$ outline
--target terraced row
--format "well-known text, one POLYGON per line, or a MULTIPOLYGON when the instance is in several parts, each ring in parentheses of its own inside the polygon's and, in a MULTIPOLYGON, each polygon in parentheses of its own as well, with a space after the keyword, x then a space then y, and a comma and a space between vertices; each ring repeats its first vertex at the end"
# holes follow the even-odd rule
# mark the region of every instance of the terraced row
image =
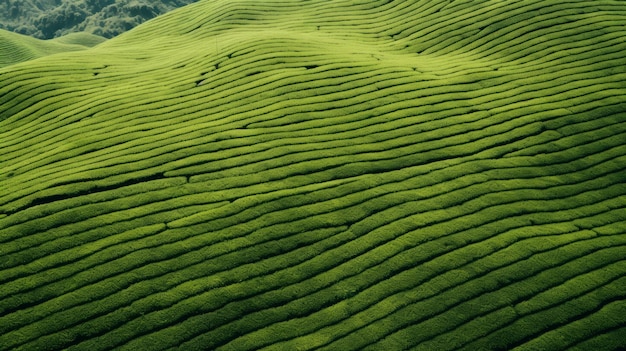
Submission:
POLYGON ((625 5, 619 1, 540 2, 446 1, 201 1, 172 12, 85 52, 58 55, 0 69, 0 349, 125 349, 409 349, 440 350, 517 349, 618 349, 625 335, 626 165, 626 130, 625 5))

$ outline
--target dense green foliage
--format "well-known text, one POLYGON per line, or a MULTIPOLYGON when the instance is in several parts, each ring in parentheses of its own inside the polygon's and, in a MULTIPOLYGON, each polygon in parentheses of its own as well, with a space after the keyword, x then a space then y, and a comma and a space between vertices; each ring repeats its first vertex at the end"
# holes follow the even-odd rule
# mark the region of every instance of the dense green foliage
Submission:
POLYGON ((0 68, 0 349, 125 350, 244 350, 267 349, 296 350, 618 350, 626 339, 626 131, 626 2, 610 0, 576 1, 321 0, 205 0, 177 9, 90 49, 57 54, 0 68))
POLYGON ((197 0, 2 0, 0 4, 0 29, 3 29, 44 39, 48 39, 79 31, 86 32, 109 38, 115 36, 148 20, 175 8, 189 4, 197 0))

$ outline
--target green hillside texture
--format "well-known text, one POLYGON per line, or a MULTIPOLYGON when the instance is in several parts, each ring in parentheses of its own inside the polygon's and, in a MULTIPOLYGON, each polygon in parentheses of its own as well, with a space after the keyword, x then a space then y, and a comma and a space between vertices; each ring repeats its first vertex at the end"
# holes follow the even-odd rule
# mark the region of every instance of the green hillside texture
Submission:
POLYGON ((192 3, 197 0, 0 0, 0 29, 27 35, 41 39, 50 39, 60 37, 75 32, 86 32, 109 38, 120 34, 148 20, 173 9, 192 3))
POLYGON ((107 39, 91 34, 82 32, 76 33, 71 33, 65 36, 49 40, 41 40, 4 30, 0 30, 0 68, 14 64, 57 53, 83 50, 92 47, 105 41, 107 39))
MULTIPOLYGON (((160 16, 114 38, 84 50, 57 53, 24 62, 31 41, 12 41, 4 31, 0 43, 25 48, 0 67, 0 350, 625 350, 626 330, 626 2, 617 0, 472 0, 202 0, 160 16)), ((74 46, 86 39, 66 39, 74 46)))

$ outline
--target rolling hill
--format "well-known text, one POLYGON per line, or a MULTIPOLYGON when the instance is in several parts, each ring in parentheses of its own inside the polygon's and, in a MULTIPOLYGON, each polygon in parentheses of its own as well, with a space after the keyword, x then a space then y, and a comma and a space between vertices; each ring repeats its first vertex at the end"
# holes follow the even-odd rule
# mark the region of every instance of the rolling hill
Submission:
POLYGON ((614 0, 585 1, 345 0, 203 0, 175 10, 89 49, 52 55, 0 68, 0 350, 258 350, 624 350, 626 331, 626 2, 614 0))
POLYGON ((14 64, 57 53, 83 50, 94 46, 101 43, 107 39, 86 32, 75 33, 71 33, 65 36, 49 40, 40 40, 23 35, 3 30, 0 30, 0 68, 14 64))

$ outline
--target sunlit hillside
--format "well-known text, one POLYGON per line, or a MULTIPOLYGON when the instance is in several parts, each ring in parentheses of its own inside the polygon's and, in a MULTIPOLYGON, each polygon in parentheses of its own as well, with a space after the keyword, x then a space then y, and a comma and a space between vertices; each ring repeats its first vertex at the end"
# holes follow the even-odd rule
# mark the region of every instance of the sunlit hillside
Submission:
POLYGON ((615 0, 574 1, 326 0, 203 0, 168 13, 92 48, 50 55, 0 68, 0 350, 382 350, 624 350, 626 329, 626 2, 615 0))
POLYGON ((87 33, 72 33, 65 36, 51 40, 41 40, 3 30, 0 30, 0 68, 10 65, 57 53, 83 50, 92 47, 105 41, 105 38, 87 33))

